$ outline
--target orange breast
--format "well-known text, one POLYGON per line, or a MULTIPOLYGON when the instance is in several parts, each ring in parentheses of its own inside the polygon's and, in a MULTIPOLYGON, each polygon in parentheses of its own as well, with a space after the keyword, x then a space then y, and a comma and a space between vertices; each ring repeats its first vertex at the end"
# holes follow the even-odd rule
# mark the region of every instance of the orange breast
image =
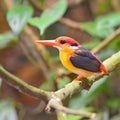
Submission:
POLYGON ((70 58, 71 54, 74 54, 74 51, 69 52, 71 51, 68 52, 60 51, 60 59, 62 63, 67 69, 76 74, 80 75, 80 74, 84 76, 84 77, 89 76, 93 74, 95 73, 93 72, 92 72, 82 69, 76 67, 70 62, 70 58))
POLYGON ((65 67, 71 71, 78 70, 78 68, 74 67, 70 61, 69 57, 70 59, 70 52, 69 54, 66 52, 62 52, 61 50, 60 55, 60 59, 62 63, 65 67))

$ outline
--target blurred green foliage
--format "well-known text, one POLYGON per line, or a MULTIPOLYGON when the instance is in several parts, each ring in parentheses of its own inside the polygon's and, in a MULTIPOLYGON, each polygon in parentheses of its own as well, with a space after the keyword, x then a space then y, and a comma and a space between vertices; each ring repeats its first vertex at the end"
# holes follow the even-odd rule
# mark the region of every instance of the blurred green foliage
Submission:
POLYGON ((81 24, 84 29, 90 34, 93 36, 96 36, 101 38, 105 38, 109 36, 114 32, 116 26, 117 27, 120 23, 120 15, 119 11, 118 13, 113 12, 115 13, 111 13, 107 15, 97 17, 94 21, 90 22, 83 23, 81 24))
POLYGON ((20 34, 20 33, 23 29, 23 28, 27 22, 30 17, 32 17, 33 13, 33 8, 31 6, 23 5, 16 5, 16 6, 8 11, 7 16, 7 20, 12 30, 15 34, 20 34))
POLYGON ((62 17, 65 12, 67 8, 67 1, 65 0, 61 0, 57 2, 52 8, 53 9, 48 9, 44 10, 42 14, 41 13, 40 17, 28 19, 30 20, 28 22, 32 25, 38 28, 39 30, 40 28, 40 32, 42 36, 43 35, 46 29, 52 24, 56 22, 62 17))
MULTIPOLYGON (((53 24, 57 22, 65 13, 67 9, 68 5, 67 4, 67 0, 60 0, 50 9, 45 9, 40 16, 41 17, 32 17, 33 15, 33 8, 29 5, 17 5, 13 8, 8 11, 7 14, 7 20, 11 28, 11 32, 1 33, 0 36, 0 49, 6 48, 9 43, 14 42, 18 40, 20 34, 24 28, 25 25, 29 23, 40 30, 40 34, 42 35, 46 32, 44 31, 53 24)), ((70 108, 83 110, 86 111, 98 111, 98 115, 96 119, 97 120, 110 120, 109 115, 111 111, 111 109, 120 111, 120 102, 120 98, 113 95, 112 95, 105 100, 105 104, 106 104, 103 108, 99 108, 100 110, 96 109, 93 107, 89 107, 89 105, 93 99, 94 100, 101 92, 108 93, 112 93, 111 86, 111 80, 113 80, 113 76, 111 74, 109 77, 105 77, 101 79, 93 84, 89 91, 85 90, 82 90, 80 94, 75 95, 69 100, 68 105, 70 108)), ((90 34, 93 38, 92 42, 84 42, 83 45, 89 49, 91 49, 100 44, 102 40, 107 38, 108 37, 114 32, 116 28, 120 26, 120 12, 110 12, 110 13, 96 17, 94 21, 81 23, 82 26, 86 32, 90 34)), ((8 101, 0 101, 0 118, 2 118, 6 117, 6 120, 16 120, 17 118, 16 112, 14 106, 15 105, 8 101)), ((97 54, 101 60, 103 60, 107 58, 116 52, 120 49, 120 37, 118 36, 103 50, 101 52, 97 54)), ((68 77, 65 77, 60 79, 62 80, 57 83, 57 88, 59 89, 71 81, 68 77)), ((97 12, 103 11, 108 5, 111 9, 110 1, 108 0, 107 1, 99 6, 97 12)), ((47 82, 45 82, 39 87, 46 90, 52 90, 52 86, 47 82)), ((57 77, 56 70, 55 72, 51 71, 48 75, 53 81, 51 82, 54 82, 57 77)), ((78 116, 69 115, 68 118, 70 120, 83 120, 83 118, 78 116)), ((55 59, 54 61, 58 60, 58 57, 54 56, 55 57, 51 60, 55 59)), ((44 0, 38 0, 43 3, 46 1, 44 0)), ((24 1, 20 0, 19 1, 18 3, 22 3, 24 1)), ((115 120, 119 120, 118 118, 115 120)))

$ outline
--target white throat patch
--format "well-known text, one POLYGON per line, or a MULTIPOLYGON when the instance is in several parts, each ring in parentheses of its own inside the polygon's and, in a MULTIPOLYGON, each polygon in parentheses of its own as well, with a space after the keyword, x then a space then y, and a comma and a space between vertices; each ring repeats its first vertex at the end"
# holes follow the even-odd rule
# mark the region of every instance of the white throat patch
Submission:
POLYGON ((78 49, 78 46, 70 46, 70 48, 74 49, 78 49))

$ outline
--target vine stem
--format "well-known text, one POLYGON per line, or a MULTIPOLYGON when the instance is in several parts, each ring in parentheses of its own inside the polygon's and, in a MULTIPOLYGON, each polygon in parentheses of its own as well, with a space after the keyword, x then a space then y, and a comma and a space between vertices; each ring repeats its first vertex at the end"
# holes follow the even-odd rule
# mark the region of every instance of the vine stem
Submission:
POLYGON ((22 93, 27 94, 33 97, 37 98, 41 98, 41 97, 45 99, 49 99, 51 96, 52 92, 45 91, 40 89, 28 84, 28 83, 25 82, 21 79, 17 77, 11 73, 7 71, 7 70, 2 67, 2 65, 0 65, 0 77, 7 81, 9 84, 21 92, 24 92, 22 93))
POLYGON ((97 46, 90 51, 95 54, 95 53, 99 52, 104 48, 110 43, 114 40, 114 38, 118 36, 119 34, 120 36, 120 29, 119 27, 116 31, 107 38, 104 40, 97 46))

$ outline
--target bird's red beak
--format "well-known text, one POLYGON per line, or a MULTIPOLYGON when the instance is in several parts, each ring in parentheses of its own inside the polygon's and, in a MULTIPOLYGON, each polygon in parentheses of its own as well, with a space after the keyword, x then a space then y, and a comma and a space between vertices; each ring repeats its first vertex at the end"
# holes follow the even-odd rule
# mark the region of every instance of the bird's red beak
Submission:
POLYGON ((60 45, 54 40, 37 40, 36 43, 41 44, 48 46, 59 47, 60 45))

